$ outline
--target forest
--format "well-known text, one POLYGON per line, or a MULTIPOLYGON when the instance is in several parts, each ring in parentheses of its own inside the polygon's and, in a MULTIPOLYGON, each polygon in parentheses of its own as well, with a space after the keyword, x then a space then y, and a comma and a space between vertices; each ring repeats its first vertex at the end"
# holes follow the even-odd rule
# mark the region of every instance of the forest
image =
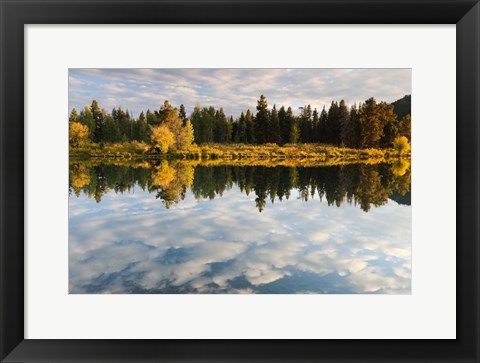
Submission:
POLYGON ((115 145, 135 142, 147 146, 144 152, 163 154, 177 150, 188 150, 192 145, 219 144, 232 144, 261 145, 270 144, 282 146, 296 144, 326 144, 344 148, 363 149, 386 149, 391 148, 408 149, 411 138, 411 96, 407 95, 391 104, 371 98, 362 103, 348 106, 345 101, 332 101, 328 109, 317 110, 308 105, 299 108, 296 113, 290 106, 270 107, 265 96, 261 95, 253 112, 249 108, 235 117, 226 115, 223 108, 203 107, 198 103, 191 114, 187 116, 184 104, 176 108, 166 100, 158 110, 142 112, 135 119, 127 109, 114 108, 110 113, 101 107, 96 100, 79 112, 73 107, 69 116, 69 140, 71 148, 76 149, 96 144, 102 148, 106 145, 115 145))

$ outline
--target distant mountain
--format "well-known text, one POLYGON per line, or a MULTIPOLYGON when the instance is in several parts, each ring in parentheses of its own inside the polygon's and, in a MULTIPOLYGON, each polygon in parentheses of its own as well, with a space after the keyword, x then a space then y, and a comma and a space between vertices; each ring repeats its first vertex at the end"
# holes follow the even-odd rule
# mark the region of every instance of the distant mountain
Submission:
POLYGON ((399 120, 400 120, 409 113, 411 116, 411 95, 405 95, 404 97, 392 103, 393 107, 394 105, 394 111, 396 115, 397 113, 398 119, 399 120))

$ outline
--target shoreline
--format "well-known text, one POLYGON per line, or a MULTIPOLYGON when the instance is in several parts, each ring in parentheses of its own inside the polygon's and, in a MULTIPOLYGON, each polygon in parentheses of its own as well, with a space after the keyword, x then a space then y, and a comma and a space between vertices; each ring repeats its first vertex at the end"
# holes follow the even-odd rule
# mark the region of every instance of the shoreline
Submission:
POLYGON ((180 160, 198 160, 202 161, 219 160, 240 162, 245 161, 300 161, 305 160, 323 162, 327 163, 335 160, 339 162, 366 162, 370 160, 379 162, 399 159, 397 158, 410 159, 410 153, 400 154, 393 149, 355 149, 338 147, 325 144, 289 144, 282 146, 274 144, 253 145, 247 144, 204 144, 199 146, 195 145, 185 150, 172 150, 166 153, 153 153, 145 143, 133 143, 106 145, 90 144, 80 148, 69 148, 69 159, 138 159, 142 160, 155 159, 180 160))

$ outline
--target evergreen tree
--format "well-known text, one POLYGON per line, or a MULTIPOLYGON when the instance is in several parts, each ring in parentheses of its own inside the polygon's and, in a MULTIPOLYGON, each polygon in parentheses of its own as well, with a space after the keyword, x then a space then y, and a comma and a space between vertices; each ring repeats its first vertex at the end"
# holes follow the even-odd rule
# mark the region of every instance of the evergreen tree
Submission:
POLYGON ((239 119, 236 119, 232 124, 232 139, 234 143, 239 143, 240 141, 239 130, 239 119))
POLYGON ((360 129, 358 119, 358 110, 356 104, 351 107, 349 116, 348 121, 342 130, 344 139, 342 140, 345 144, 347 146, 351 148, 358 148, 360 136, 360 129))
POLYGON ((116 110, 112 110, 112 116, 117 124, 118 130, 119 130, 120 138, 118 141, 120 141, 124 142, 130 139, 131 139, 131 125, 129 120, 129 116, 128 112, 123 111, 120 107, 116 110))
POLYGON ((233 141, 233 124, 234 124, 232 115, 230 116, 227 121, 226 134, 226 142, 229 143, 233 141))
POLYGON ((360 108, 358 112, 358 119, 360 128, 360 132, 359 147, 364 148, 374 148, 379 146, 379 142, 381 137, 383 133, 383 123, 380 117, 381 116, 377 107, 377 104, 374 98, 369 98, 360 108))
POLYGON ((287 113, 284 106, 282 105, 278 112, 279 121, 280 133, 280 144, 282 145, 289 142, 290 136, 290 130, 289 126, 287 122, 287 113))
POLYGON ((87 105, 81 112, 78 121, 83 125, 87 126, 88 130, 88 139, 89 141, 93 141, 94 137, 95 126, 95 122, 93 118, 93 115, 89 106, 87 105))
POLYGON ((246 118, 244 112, 242 112, 238 122, 237 132, 238 138, 238 142, 247 143, 246 121, 246 118))
POLYGON ((181 103, 179 110, 179 117, 185 125, 186 119, 186 115, 185 106, 182 104, 181 103))
POLYGON ((340 128, 340 142, 342 145, 346 145, 349 143, 347 132, 348 134, 349 130, 350 124, 349 126, 350 118, 350 112, 344 100, 341 100, 339 106, 338 112, 338 116, 340 128))
POLYGON ((103 125, 103 116, 100 108, 97 101, 93 100, 90 108, 93 118, 95 126, 93 138, 94 142, 98 142, 102 141, 103 125))
POLYGON ((330 108, 328 112, 326 129, 327 138, 326 142, 335 145, 339 145, 340 143, 341 124, 340 123, 339 107, 337 102, 332 102, 330 108))
POLYGON ((77 122, 79 118, 79 116, 76 109, 74 107, 71 112, 69 117, 69 121, 70 123, 73 122, 77 122))
POLYGON ((203 133, 202 120, 202 113, 201 104, 197 103, 191 115, 191 120, 194 131, 195 138, 195 142, 198 144, 204 143, 205 141, 205 137, 203 133))
POLYGON ((300 134, 300 141, 303 143, 310 143, 311 141, 311 125, 312 127, 311 120, 311 114, 312 114, 310 105, 301 108, 302 112, 299 118, 300 134))
POLYGON ((168 100, 165 100, 163 105, 161 107, 157 114, 158 115, 158 119, 160 124, 169 124, 174 123, 179 120, 180 120, 178 110, 171 105, 168 100))
POLYGON ((394 106, 385 102, 380 102, 377 107, 383 126, 383 130, 382 135, 380 139, 379 146, 383 148, 388 148, 392 147, 394 139, 399 135, 398 123, 397 116, 394 112, 394 106))
POLYGON ((222 106, 216 113, 215 118, 215 136, 214 141, 217 142, 222 143, 226 143, 227 141, 227 120, 222 106))
POLYGON ((315 108, 312 114, 312 126, 311 137, 311 141, 316 143, 319 142, 319 133, 320 121, 318 112, 316 108, 315 108))
POLYGON ((297 143, 299 140, 300 135, 300 131, 298 125, 297 120, 294 115, 291 107, 288 107, 286 114, 286 118, 289 132, 288 139, 288 143, 297 143))
POLYGON ((253 115, 249 109, 248 109, 245 116, 246 120, 246 135, 247 143, 249 143, 251 144, 255 142, 254 136, 253 123, 253 115))
POLYGON ((411 118, 410 114, 407 114, 407 115, 403 117, 399 123, 399 134, 402 136, 408 137, 407 138, 410 143, 411 139, 411 118))
POLYGON ((205 137, 205 142, 209 143, 214 141, 214 134, 216 122, 216 112, 215 107, 211 106, 208 108, 204 108, 203 111, 204 111, 203 116, 203 130, 205 137))
POLYGON ((107 116, 105 120, 104 130, 101 141, 112 143, 115 143, 121 141, 121 134, 117 123, 112 116, 107 116))
POLYGON ((115 106, 112 110, 111 115, 116 122, 118 119, 118 114, 116 109, 115 106))
POLYGON ((271 113, 270 124, 270 139, 269 141, 273 143, 280 144, 280 129, 279 116, 275 105, 274 105, 271 113))
POLYGON ((269 136, 269 132, 268 128, 269 124, 269 117, 267 108, 268 106, 266 98, 262 94, 257 102, 257 113, 255 119, 254 128, 255 142, 259 144, 263 144, 268 142, 269 136))
POLYGON ((158 121, 156 116, 154 112, 153 114, 149 109, 147 109, 146 114, 147 124, 153 127, 157 126, 159 125, 159 121, 158 121))
POLYGON ((135 134, 135 139, 141 142, 147 142, 150 138, 150 129, 148 126, 146 118, 143 112, 143 110, 140 115, 138 120, 136 121, 135 134))
POLYGON ((320 143, 325 143, 327 142, 327 123, 328 115, 326 110, 324 106, 321 112, 320 117, 320 118, 317 137, 320 143))
POLYGON ((394 139, 399 136, 399 133, 398 124, 397 120, 386 119, 384 122, 383 130, 383 134, 380 140, 379 146, 383 148, 391 148, 393 144, 394 139))
POLYGON ((146 118, 143 111, 142 111, 139 116, 138 120, 136 121, 145 121, 146 123, 146 118))

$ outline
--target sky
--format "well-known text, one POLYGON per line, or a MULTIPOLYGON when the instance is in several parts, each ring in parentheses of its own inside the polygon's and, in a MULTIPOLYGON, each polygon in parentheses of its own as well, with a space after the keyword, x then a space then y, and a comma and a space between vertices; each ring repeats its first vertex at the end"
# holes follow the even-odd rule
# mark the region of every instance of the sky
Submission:
POLYGON ((297 115, 299 107, 310 104, 314 108, 320 109, 324 106, 328 107, 332 101, 339 101, 343 99, 350 105, 362 102, 371 97, 379 101, 393 102, 411 93, 411 69, 244 69, 215 69, 211 68, 195 69, 91 69, 69 69, 69 113, 73 107, 80 111, 95 98, 100 106, 110 112, 114 107, 128 109, 136 118, 142 110, 158 110, 166 99, 176 107, 184 103, 188 116, 198 102, 202 106, 223 107, 227 116, 238 117, 242 111, 255 110, 256 103, 261 94, 265 95, 270 109, 275 103, 278 109, 281 105, 292 107, 297 115))

